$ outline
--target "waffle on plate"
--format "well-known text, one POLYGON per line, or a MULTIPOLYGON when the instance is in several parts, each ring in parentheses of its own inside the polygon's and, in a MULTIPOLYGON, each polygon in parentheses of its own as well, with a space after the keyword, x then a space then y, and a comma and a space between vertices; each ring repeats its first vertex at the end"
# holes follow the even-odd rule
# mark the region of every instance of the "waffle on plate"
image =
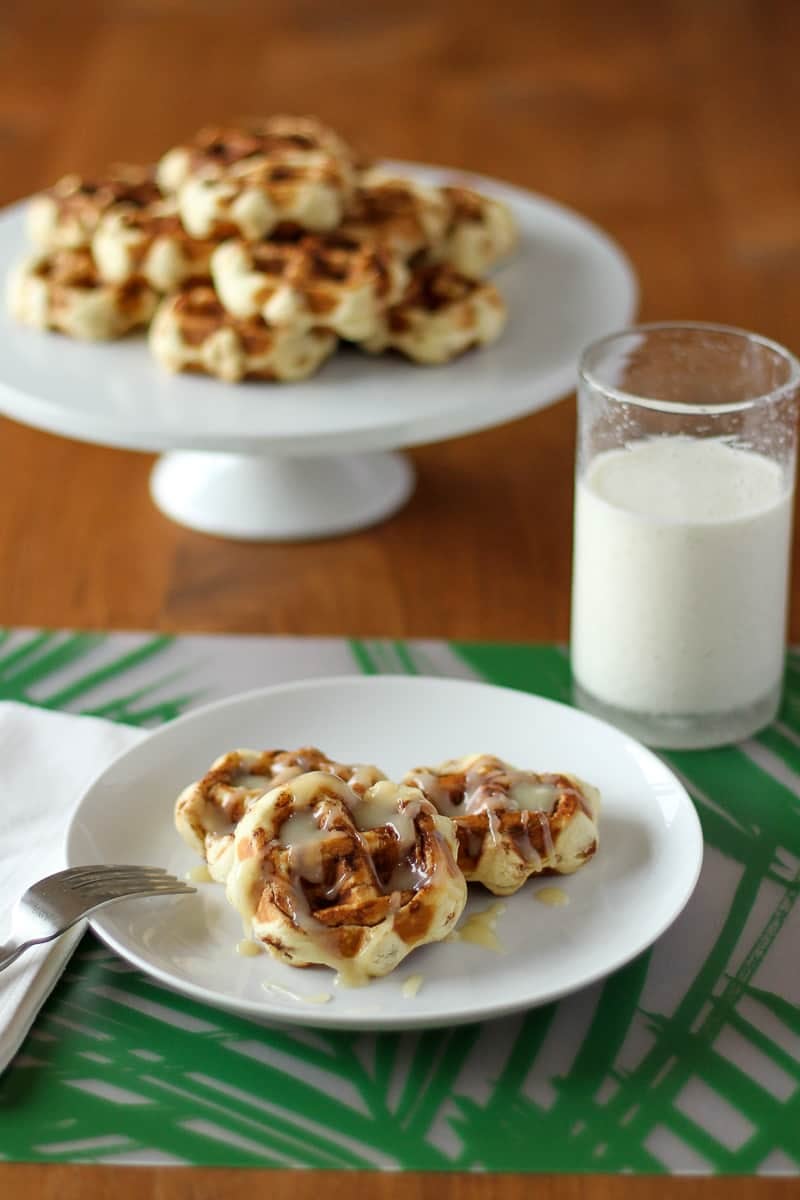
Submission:
POLYGON ((142 209, 125 209, 112 211, 102 217, 92 240, 93 255, 101 276, 109 282, 122 283, 141 278, 161 294, 171 292, 190 279, 209 279, 211 257, 219 243, 214 239, 194 239, 184 228, 173 203, 161 202, 142 209))
POLYGON ((404 777, 405 784, 418 788, 441 814, 453 819, 458 845, 458 863, 468 881, 480 882, 496 895, 512 894, 532 875, 550 872, 569 875, 586 863, 597 852, 600 797, 597 789, 568 774, 543 774, 518 770, 495 756, 480 754, 447 761, 438 766, 415 768, 404 777))
POLYGON ((363 341, 364 348, 375 353, 393 348, 419 364, 432 365, 443 364, 473 348, 490 343, 500 335, 507 319, 506 306, 498 290, 490 283, 462 275, 446 264, 421 265, 414 271, 402 300, 387 311, 375 333, 363 341))
POLYGON ((418 254, 429 252, 439 245, 446 232, 451 209, 441 190, 377 168, 371 168, 361 176, 342 226, 344 233, 374 240, 387 247, 406 261, 418 254))
POLYGON ((187 180, 178 194, 178 207, 184 226, 193 236, 222 238, 240 236, 253 240, 260 239, 281 228, 292 228, 318 232, 335 229, 341 222, 353 187, 350 172, 328 154, 319 152, 312 155, 286 155, 278 159, 243 160, 221 178, 200 177, 187 180))
POLYGON ((205 859, 212 877, 220 881, 226 878, 231 865, 235 827, 256 800, 275 787, 308 772, 323 771, 336 776, 346 783, 356 795, 361 795, 373 784, 386 777, 379 769, 369 764, 344 764, 336 762, 316 747, 303 747, 293 751, 240 749, 230 751, 216 759, 203 777, 184 788, 175 804, 175 825, 184 841, 205 859))
POLYGON ((265 241, 248 243, 238 238, 224 242, 214 253, 211 268, 218 295, 229 312, 241 317, 260 315, 269 324, 323 325, 343 338, 357 341, 375 335, 388 308, 402 297, 410 275, 404 263, 381 246, 366 239, 336 233, 306 236, 295 241, 265 241))
POLYGON ((356 167, 357 154, 337 133, 314 118, 277 115, 272 117, 246 119, 230 125, 203 127, 185 144, 171 148, 161 159, 156 169, 156 179, 164 194, 176 193, 190 178, 221 178, 236 165, 246 162, 254 164, 267 158, 276 159, 287 156, 297 159, 305 155, 325 154, 346 164, 354 172, 356 167))
POLYGON ((233 862, 226 884, 228 899, 250 925, 253 934, 278 959, 296 967, 323 964, 335 969, 343 983, 353 986, 390 973, 414 948, 441 940, 454 928, 467 900, 466 882, 456 864, 453 828, 417 790, 381 780, 360 796, 336 775, 313 771, 275 788, 255 803, 236 827, 233 862))
POLYGON ((325 965, 336 969, 342 982, 351 986, 388 973, 415 947, 444 939, 452 930, 466 902, 467 883, 479 883, 497 895, 512 895, 532 876, 573 873, 591 860, 599 844, 600 792, 572 775, 523 771, 492 755, 474 754, 409 771, 398 785, 373 764, 341 764, 313 746, 294 750, 233 750, 217 759, 206 774, 183 790, 175 803, 175 824, 183 839, 206 860, 212 879, 226 883, 227 898, 244 919, 246 930, 281 960, 292 966, 325 965))
POLYGON ((105 340, 117 338, 135 328, 144 326, 150 321, 158 302, 158 294, 142 279, 137 277, 121 283, 109 283, 101 278, 90 250, 82 248, 73 250, 63 249, 31 258, 14 268, 7 281, 7 302, 12 315, 21 323, 43 330, 52 330, 80 340, 105 340))
POLYGON ((238 319, 227 312, 210 283, 191 283, 165 298, 156 312, 150 331, 150 347, 155 358, 169 370, 207 374, 228 382, 238 382, 244 379, 295 381, 311 376, 335 350, 338 340, 335 334, 323 326, 311 328, 294 325, 270 326, 260 317, 238 319))
POLYGON ((8 292, 11 312, 19 321, 79 338, 115 338, 152 323, 149 345, 156 361, 171 371, 200 372, 228 382, 303 380, 318 370, 343 339, 373 355, 393 350, 418 363, 436 365, 483 347, 502 336, 507 311, 498 290, 482 277, 514 248, 517 235, 513 215, 501 200, 454 182, 439 187, 369 163, 344 138, 315 118, 279 115, 205 127, 164 154, 155 166, 117 166, 95 179, 70 174, 30 201, 27 231, 41 256, 15 269, 8 292), (84 253, 79 270, 58 257, 64 251, 84 253))
POLYGON ((448 206, 448 217, 446 227, 432 254, 433 260, 447 263, 462 274, 481 279, 501 260, 507 257, 514 249, 518 235, 516 225, 508 207, 500 201, 463 186, 444 186, 440 190, 448 206))
POLYGON ((75 249, 88 246, 102 217, 109 212, 141 209, 161 200, 160 191, 149 169, 136 166, 118 166, 99 179, 87 179, 75 174, 65 176, 52 187, 33 198, 28 207, 27 226, 30 239, 38 249, 47 252, 64 248, 75 249))

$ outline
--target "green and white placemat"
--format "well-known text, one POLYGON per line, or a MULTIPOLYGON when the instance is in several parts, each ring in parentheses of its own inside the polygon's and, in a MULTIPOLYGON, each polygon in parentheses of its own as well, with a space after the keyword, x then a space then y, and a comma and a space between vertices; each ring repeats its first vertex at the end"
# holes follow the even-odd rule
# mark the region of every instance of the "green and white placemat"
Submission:
MULTIPOLYGON (((502 1021, 419 1034, 361 1034, 269 1029, 184 999, 148 980, 87 935, 16 1059, 0 1081, 0 1156, 8 1160, 423 1170, 800 1173, 800 798, 800 653, 789 653, 784 705, 777 723, 756 738, 727 750, 664 755, 690 790, 702 820, 707 852, 702 877, 687 911, 655 946, 612 978, 552 1005, 502 1021)), ((203 703, 246 689, 304 677, 346 673, 421 673, 484 679, 570 702, 567 654, 558 647, 453 643, 67 633, 7 632, 0 636, 0 697, 152 727, 203 703)))

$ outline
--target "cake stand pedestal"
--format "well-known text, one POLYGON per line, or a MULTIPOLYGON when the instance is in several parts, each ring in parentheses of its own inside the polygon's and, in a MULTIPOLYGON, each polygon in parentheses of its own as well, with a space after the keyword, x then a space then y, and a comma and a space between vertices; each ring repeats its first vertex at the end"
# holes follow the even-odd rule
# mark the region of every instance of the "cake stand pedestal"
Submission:
POLYGON ((161 456, 150 475, 150 492, 158 508, 174 521, 202 532, 236 539, 282 541, 322 538, 350 532, 382 521, 404 505, 414 489, 414 470, 408 458, 398 453, 380 453, 308 457, 276 457, 177 451, 161 456))

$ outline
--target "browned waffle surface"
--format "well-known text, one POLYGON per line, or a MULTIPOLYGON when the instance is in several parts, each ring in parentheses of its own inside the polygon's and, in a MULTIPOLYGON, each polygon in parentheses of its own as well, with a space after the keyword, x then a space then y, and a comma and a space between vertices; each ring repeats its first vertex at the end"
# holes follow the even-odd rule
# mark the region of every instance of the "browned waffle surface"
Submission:
POLYGON ((360 797, 337 776, 317 772, 298 777, 261 798, 238 825, 235 838, 235 860, 228 878, 228 898, 252 925, 254 934, 278 957, 292 965, 324 964, 335 968, 346 982, 357 982, 388 973, 413 947, 445 937, 457 920, 467 897, 464 879, 455 862, 453 829, 417 791, 381 780, 360 797))

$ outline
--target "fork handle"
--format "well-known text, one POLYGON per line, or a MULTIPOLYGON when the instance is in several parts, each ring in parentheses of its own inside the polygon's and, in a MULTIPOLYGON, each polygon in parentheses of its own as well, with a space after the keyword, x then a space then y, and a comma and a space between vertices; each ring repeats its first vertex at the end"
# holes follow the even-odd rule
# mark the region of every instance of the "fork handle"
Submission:
POLYGON ((58 935, 54 934, 49 937, 24 941, 20 943, 8 942, 0 946, 0 973, 14 962, 26 950, 32 946, 44 942, 52 940, 58 935))

